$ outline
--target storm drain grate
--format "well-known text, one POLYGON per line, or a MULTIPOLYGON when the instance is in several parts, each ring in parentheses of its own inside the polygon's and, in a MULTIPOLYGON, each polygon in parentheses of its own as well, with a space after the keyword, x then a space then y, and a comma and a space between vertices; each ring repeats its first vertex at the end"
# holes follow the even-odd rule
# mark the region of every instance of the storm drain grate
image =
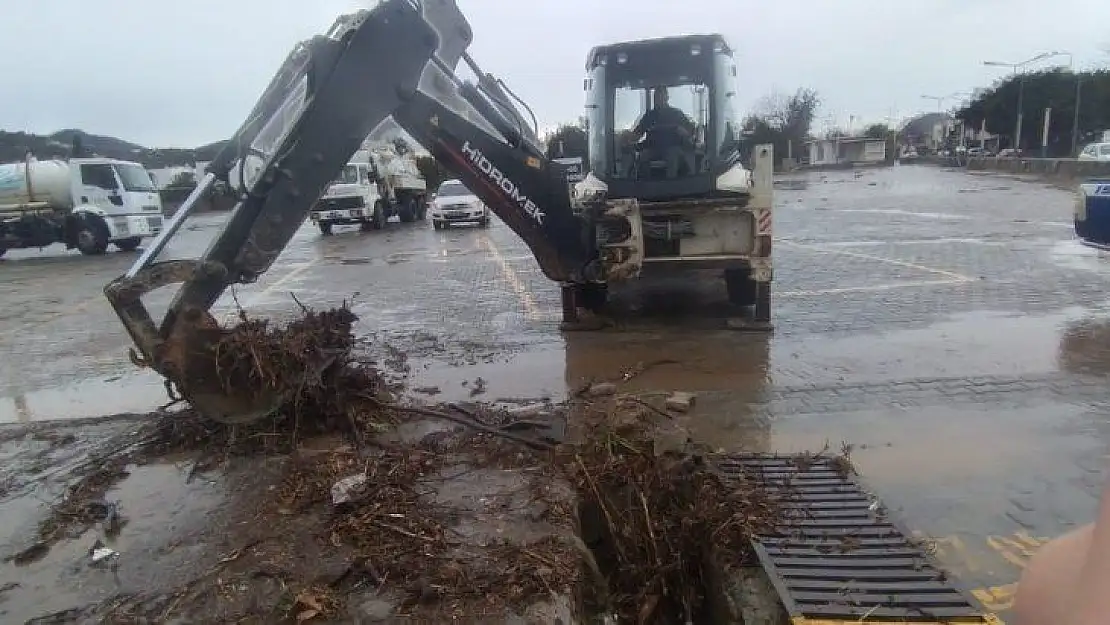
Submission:
POLYGON ((727 455, 716 462, 725 474, 747 474, 763 481, 774 491, 786 497, 786 508, 794 513, 779 535, 761 537, 753 541, 754 551, 790 616, 798 623, 813 620, 858 622, 953 623, 998 623, 997 618, 981 609, 970 597, 955 586, 938 567, 926 548, 910 536, 851 476, 847 477, 828 459, 801 462, 792 457, 761 454, 727 455))

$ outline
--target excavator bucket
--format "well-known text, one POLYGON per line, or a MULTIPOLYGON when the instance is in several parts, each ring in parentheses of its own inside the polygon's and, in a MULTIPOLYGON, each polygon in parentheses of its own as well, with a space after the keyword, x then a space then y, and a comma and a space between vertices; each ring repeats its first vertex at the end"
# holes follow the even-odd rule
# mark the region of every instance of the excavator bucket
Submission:
MULTIPOLYGON (((218 363, 230 331, 221 327, 209 311, 230 285, 253 282, 274 263, 332 180, 365 140, 415 93, 426 66, 432 61, 454 68, 470 41, 470 28, 453 2, 388 0, 368 10, 340 18, 328 33, 297 45, 273 79, 244 124, 207 169, 207 175, 129 272, 105 286, 105 294, 142 354, 131 353, 135 362, 152 367, 168 379, 167 387, 186 399, 201 413, 220 422, 241 423, 255 420, 277 411, 296 390, 288 385, 275 387, 262 381, 247 388, 230 388, 219 378, 218 363), (154 262, 199 200, 221 178, 226 180, 236 161, 242 196, 227 223, 200 259, 154 262), (141 299, 152 290, 181 283, 160 325, 154 322, 141 299)), ((304 376, 318 376, 335 358, 323 352, 306 369, 304 376)))

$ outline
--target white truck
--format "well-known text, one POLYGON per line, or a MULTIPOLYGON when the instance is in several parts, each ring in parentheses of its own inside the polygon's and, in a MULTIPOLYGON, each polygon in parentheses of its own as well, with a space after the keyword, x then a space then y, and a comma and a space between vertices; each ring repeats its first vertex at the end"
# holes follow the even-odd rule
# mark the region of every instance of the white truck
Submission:
POLYGON ((110 243, 124 251, 134 251, 144 238, 156 236, 163 227, 162 200, 149 173, 140 163, 98 157, 40 161, 29 156, 24 162, 0 164, 0 256, 9 249, 42 248, 61 242, 69 249, 75 248, 87 255, 103 254, 110 243))
POLYGON ((319 199, 309 215, 325 236, 331 234, 334 225, 359 224, 362 230, 381 229, 392 215, 397 215, 403 223, 426 219, 428 204, 427 185, 411 155, 399 153, 390 142, 368 142, 355 153, 336 179, 319 199))

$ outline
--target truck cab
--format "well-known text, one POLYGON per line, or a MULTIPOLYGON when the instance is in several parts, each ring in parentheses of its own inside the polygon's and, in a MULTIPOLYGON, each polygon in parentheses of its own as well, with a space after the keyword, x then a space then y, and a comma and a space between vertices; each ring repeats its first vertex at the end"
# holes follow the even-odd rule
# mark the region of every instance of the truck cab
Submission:
POLYGON ((105 227, 104 240, 94 235, 91 241, 78 241, 83 233, 79 228, 73 235, 75 246, 83 250, 89 247, 96 249, 112 242, 123 250, 136 249, 142 238, 155 236, 161 231, 163 223, 161 196, 148 171, 140 163, 95 157, 70 159, 70 164, 76 171, 71 178, 75 217, 100 217, 105 227))
POLYGON ((388 217, 382 202, 380 193, 370 162, 351 160, 341 171, 312 209, 310 217, 324 235, 330 235, 334 225, 349 225, 358 224, 361 230, 382 229, 388 217))

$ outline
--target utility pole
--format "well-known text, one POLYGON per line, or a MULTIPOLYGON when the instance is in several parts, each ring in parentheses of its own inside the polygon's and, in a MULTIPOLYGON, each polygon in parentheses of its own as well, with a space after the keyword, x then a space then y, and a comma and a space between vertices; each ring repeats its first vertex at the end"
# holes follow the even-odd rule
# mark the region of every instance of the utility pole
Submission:
MULTIPOLYGON (((955 92, 950 94, 942 96, 930 95, 922 95, 921 98, 936 101, 937 105, 937 112, 942 113, 943 111, 942 106, 944 101, 949 99, 966 95, 966 92, 955 92)), ((945 143, 947 143, 949 134, 953 126, 954 125, 946 125, 945 136, 945 143)))
POLYGON ((1055 56, 1068 56, 1068 69, 1075 76, 1075 101, 1072 119, 1071 130, 1070 158, 1076 158, 1078 154, 1079 121, 1082 93, 1082 82, 1081 73, 1075 69, 1074 55, 1067 51, 1054 51, 1048 54, 1055 56))
POLYGON ((1010 67, 1018 77, 1018 97, 1015 130, 1012 148, 1020 151, 1021 133, 1022 133, 1024 97, 1025 67, 1032 63, 1046 58, 1063 55, 1068 53, 1056 52, 1045 52, 1018 63, 1014 63, 994 61, 983 61, 983 65, 990 66, 1010 67))

